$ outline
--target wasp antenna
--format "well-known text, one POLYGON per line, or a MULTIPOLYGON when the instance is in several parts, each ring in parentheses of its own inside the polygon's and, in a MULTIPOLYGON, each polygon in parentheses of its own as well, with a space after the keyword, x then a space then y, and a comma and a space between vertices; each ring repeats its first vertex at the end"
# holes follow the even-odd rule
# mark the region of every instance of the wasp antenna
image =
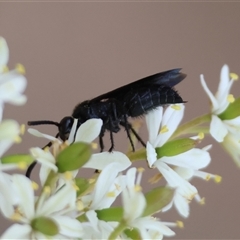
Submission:
POLYGON ((57 122, 46 120, 43 120, 39 121, 28 121, 28 126, 41 125, 54 125, 58 127, 59 127, 59 123, 57 122))

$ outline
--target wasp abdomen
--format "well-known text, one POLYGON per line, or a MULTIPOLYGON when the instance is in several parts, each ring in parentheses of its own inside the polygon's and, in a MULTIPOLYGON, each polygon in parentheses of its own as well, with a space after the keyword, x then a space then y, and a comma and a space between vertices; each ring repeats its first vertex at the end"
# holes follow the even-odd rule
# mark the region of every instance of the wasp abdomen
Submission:
POLYGON ((155 86, 153 85, 154 86, 152 86, 148 88, 137 89, 135 93, 133 91, 126 95, 126 99, 124 99, 125 106, 126 110, 127 108, 128 116, 134 117, 137 117, 142 115, 159 106, 168 104, 183 103, 183 101, 179 94, 172 88, 164 85, 160 86, 159 85, 155 86))

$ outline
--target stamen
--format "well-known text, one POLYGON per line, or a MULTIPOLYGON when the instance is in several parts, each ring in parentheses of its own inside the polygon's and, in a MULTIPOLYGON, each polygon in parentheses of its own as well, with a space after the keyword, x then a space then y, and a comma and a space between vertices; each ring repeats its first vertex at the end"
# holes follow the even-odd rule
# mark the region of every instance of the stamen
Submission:
POLYGON ((137 193, 138 192, 142 191, 142 187, 139 185, 135 185, 134 189, 137 193))
POLYGON ((115 197, 116 196, 114 192, 112 190, 110 193, 109 191, 106 195, 106 196, 112 198, 110 197, 115 197))
POLYGON ((79 191, 79 187, 74 183, 73 182, 72 186, 75 191, 79 191))
POLYGON ((233 103, 235 100, 234 96, 231 94, 229 94, 227 98, 227 100, 229 103, 233 103))
POLYGON ((184 223, 181 221, 176 221, 177 227, 182 228, 184 228, 184 223))
POLYGON ((20 134, 23 135, 24 135, 26 127, 25 124, 21 124, 20 127, 20 134))
POLYGON ((67 180, 71 180, 73 177, 71 172, 69 171, 68 171, 64 173, 64 178, 67 180))
POLYGON ((14 141, 16 143, 21 143, 22 141, 21 137, 19 136, 15 136, 14 141))
POLYGON ((91 144, 92 149, 96 150, 98 148, 98 144, 93 142, 91 144))
POLYGON ((39 187, 39 186, 36 182, 32 181, 32 186, 33 190, 37 190, 39 187))
POLYGON ((24 161, 20 161, 22 162, 18 162, 18 164, 17 164, 19 169, 22 170, 26 170, 27 168, 27 163, 24 161))
POLYGON ((222 181, 222 177, 218 175, 215 175, 214 181, 217 183, 220 183, 222 181))
POLYGON ((78 200, 76 204, 77 205, 77 209, 80 211, 82 211, 84 209, 84 205, 82 201, 80 200, 78 200))
POLYGON ((162 177, 162 174, 158 173, 156 174, 147 181, 152 184, 153 184, 157 183, 161 178, 162 180, 163 175, 162 177))
POLYGON ((239 78, 239 76, 235 73, 230 73, 230 78, 234 80, 238 80, 239 78))
POLYGON ((175 110, 181 110, 181 105, 177 105, 175 105, 177 104, 171 105, 171 109, 172 108, 175 110))
POLYGON ((9 70, 8 66, 4 65, 2 71, 4 73, 10 72, 9 71, 9 70))
POLYGON ((51 193, 51 189, 50 186, 45 186, 43 190, 45 194, 50 194, 51 193))
POLYGON ((198 136, 200 140, 204 139, 205 136, 203 132, 199 132, 201 133, 198 133, 198 136))
POLYGON ((160 131, 160 134, 168 132, 169 130, 167 126, 168 125, 164 125, 164 127, 163 125, 160 131))
POLYGON ((13 214, 10 218, 11 220, 16 221, 21 221, 19 220, 23 217, 17 212, 13 214))
POLYGON ((25 72, 25 67, 21 64, 17 64, 15 68, 18 73, 25 75, 26 71, 25 72))

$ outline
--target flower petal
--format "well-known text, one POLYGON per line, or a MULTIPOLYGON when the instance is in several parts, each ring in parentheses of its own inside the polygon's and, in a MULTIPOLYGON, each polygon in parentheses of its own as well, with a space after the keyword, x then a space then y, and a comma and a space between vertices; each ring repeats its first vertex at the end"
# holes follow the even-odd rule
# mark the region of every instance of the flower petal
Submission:
POLYGON ((99 136, 101 129, 103 123, 101 119, 89 119, 89 120, 85 122, 81 125, 77 131, 76 135, 75 142, 81 141, 85 142, 90 143, 96 138, 99 136))
POLYGON ((219 142, 222 142, 223 141, 225 136, 226 136, 228 132, 225 125, 224 124, 221 120, 221 119, 214 115, 212 115, 212 119, 210 125, 210 133, 215 140, 219 142))

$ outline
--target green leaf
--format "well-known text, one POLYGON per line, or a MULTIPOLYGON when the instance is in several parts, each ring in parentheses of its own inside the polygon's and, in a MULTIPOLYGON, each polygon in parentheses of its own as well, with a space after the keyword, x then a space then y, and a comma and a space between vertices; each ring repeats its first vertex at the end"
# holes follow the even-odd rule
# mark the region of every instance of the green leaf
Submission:
POLYGON ((133 239, 138 239, 138 240, 142 239, 140 233, 139 235, 139 231, 137 229, 133 228, 134 229, 129 230, 131 229, 126 229, 124 232, 128 238, 133 239))
POLYGON ((111 207, 113 208, 109 208, 100 210, 96 210, 97 216, 100 220, 109 221, 116 221, 120 222, 122 220, 123 216, 123 208, 121 207, 111 207))
POLYGON ((159 158, 166 156, 171 157, 169 156, 174 156, 185 152, 190 150, 195 147, 198 142, 198 141, 188 138, 181 138, 183 139, 178 139, 170 141, 166 143, 161 147, 157 147, 156 150, 158 159, 159 158))
POLYGON ((147 205, 144 211, 142 216, 149 216, 153 214, 158 212, 164 207, 172 200, 174 192, 174 190, 170 188, 166 187, 158 187, 145 194, 146 202, 147 200, 147 205))
POLYGON ((235 118, 239 116, 240 116, 240 96, 239 98, 234 101, 234 102, 229 104, 228 108, 222 113, 217 116, 222 120, 230 120, 235 118))
POLYGON ((89 144, 82 142, 78 142, 69 146, 59 153, 57 157, 56 158, 57 162, 56 164, 58 168, 58 171, 61 173, 68 171, 72 171, 78 169, 82 166, 90 159, 92 150, 91 151, 91 147, 89 144))
POLYGON ((39 217, 34 219, 33 219, 31 223, 32 228, 37 231, 42 233, 48 236, 53 236, 59 233, 59 231, 57 223, 51 219, 46 217, 39 217))
POLYGON ((4 164, 15 163, 19 163, 23 162, 27 164, 27 165, 31 164, 34 160, 34 159, 31 155, 23 154, 19 154, 17 155, 13 155, 5 156, 1 158, 1 162, 4 164))
POLYGON ((78 186, 79 190, 77 191, 77 195, 78 197, 87 190, 90 185, 88 180, 84 178, 76 178, 75 180, 75 184, 78 186))

